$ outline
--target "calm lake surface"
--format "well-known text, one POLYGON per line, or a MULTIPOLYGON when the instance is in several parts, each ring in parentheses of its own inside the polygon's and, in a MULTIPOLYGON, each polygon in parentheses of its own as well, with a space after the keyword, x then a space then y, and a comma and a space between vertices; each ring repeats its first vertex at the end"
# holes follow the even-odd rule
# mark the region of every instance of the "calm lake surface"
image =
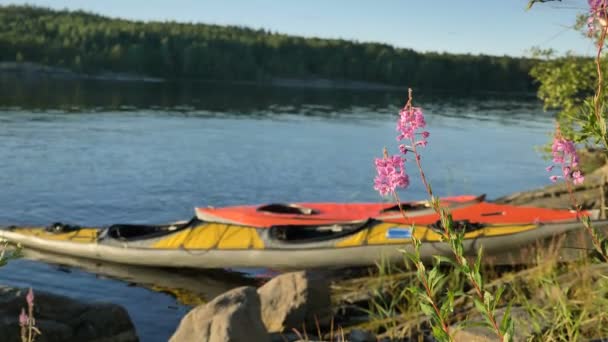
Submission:
MULTIPOLYGON (((245 204, 299 201, 382 201, 372 186, 374 174, 373 158, 379 156, 384 146, 396 153, 395 122, 399 106, 403 105, 406 92, 261 87, 252 85, 135 83, 17 80, 2 76, 0 85, 0 225, 19 224, 46 225, 55 221, 91 225, 106 225, 114 223, 159 223, 192 217, 194 206, 245 204)), ((541 104, 532 97, 481 96, 464 98, 438 94, 419 94, 415 103, 424 108, 430 133, 429 146, 423 151, 423 162, 434 189, 439 195, 476 194, 485 193, 491 198, 548 184, 545 167, 547 163, 535 149, 548 141, 553 125, 552 116, 542 111, 541 104)), ((0 283, 50 291, 92 301, 107 301, 123 305, 129 312, 143 341, 164 341, 169 337, 188 308, 169 295, 76 269, 22 259, 0 269, 0 283)), ((425 194, 412 164, 412 186, 401 193, 402 199, 423 199, 425 194)))

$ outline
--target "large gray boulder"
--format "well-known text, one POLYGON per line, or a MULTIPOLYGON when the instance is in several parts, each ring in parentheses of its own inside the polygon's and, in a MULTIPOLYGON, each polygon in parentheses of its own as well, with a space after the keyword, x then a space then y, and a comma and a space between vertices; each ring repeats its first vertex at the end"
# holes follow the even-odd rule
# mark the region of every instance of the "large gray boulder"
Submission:
POLYGON ((229 342, 270 341, 270 337, 263 324, 260 313, 260 299, 254 287, 239 287, 217 297, 207 304, 201 305, 190 311, 181 321, 178 328, 171 338, 170 342, 229 342))
POLYGON ((261 302, 262 318, 269 332, 279 332, 292 329, 303 330, 303 326, 310 330, 316 329, 317 322, 322 326, 326 325, 331 319, 331 309, 330 284, 326 277, 319 276, 307 271, 284 273, 274 278, 258 289, 261 302))
MULTIPOLYGON (((34 308, 34 315, 37 327, 43 333, 36 338, 36 342, 50 342, 54 341, 69 342, 91 341, 100 342, 110 341, 127 342, 139 341, 134 327, 126 310, 119 305, 100 303, 85 303, 66 297, 43 292, 35 291, 34 308)), ((18 318, 22 308, 27 308, 25 297, 27 290, 0 286, 0 334, 2 341, 20 341, 20 330, 18 318)))

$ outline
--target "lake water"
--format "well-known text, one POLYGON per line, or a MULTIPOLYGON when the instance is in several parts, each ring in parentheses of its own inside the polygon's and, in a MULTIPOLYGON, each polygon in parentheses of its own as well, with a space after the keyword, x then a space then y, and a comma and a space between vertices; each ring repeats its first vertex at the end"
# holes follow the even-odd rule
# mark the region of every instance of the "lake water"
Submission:
MULTIPOLYGON (((384 145, 396 153, 395 121, 406 92, 368 91, 262 87, 249 85, 134 83, 16 80, 4 77, 0 82, 0 225, 19 224, 46 225, 55 221, 92 225, 104 225, 121 222, 158 223, 192 217, 194 206, 245 204, 300 201, 382 201, 372 186, 374 174, 373 158, 381 155, 384 145)), ((424 108, 430 133, 429 146, 423 152, 423 163, 435 191, 440 195, 475 194, 485 193, 491 198, 548 184, 545 168, 547 163, 535 149, 548 142, 553 123, 551 115, 543 112, 540 103, 532 97, 483 96, 464 98, 438 94, 419 94, 415 103, 424 108)), ((86 300, 107 301, 123 305, 129 311, 143 341, 163 341, 169 337, 188 308, 167 294, 130 286, 125 282, 97 277, 91 273, 24 259, 12 262, 0 271, 0 283, 50 291, 86 300)), ((401 193, 402 199, 423 199, 425 194, 413 164, 409 170, 412 176, 412 186, 401 193)))

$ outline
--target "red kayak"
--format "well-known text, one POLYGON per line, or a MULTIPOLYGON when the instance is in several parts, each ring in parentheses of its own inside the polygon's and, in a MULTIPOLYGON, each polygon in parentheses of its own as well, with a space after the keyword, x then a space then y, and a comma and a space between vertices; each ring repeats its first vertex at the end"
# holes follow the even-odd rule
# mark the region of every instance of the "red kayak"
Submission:
MULTIPOLYGON (((310 203, 272 204, 253 206, 237 206, 218 208, 196 208, 196 215, 200 220, 249 226, 259 228, 291 225, 306 226, 361 222, 371 219, 393 223, 427 225, 436 223, 440 218, 430 207, 427 201, 401 203, 407 214, 407 219, 402 216, 397 205, 393 203, 310 203)), ((575 211, 570 210, 517 206, 484 202, 484 196, 463 195, 454 197, 446 197, 441 199, 442 205, 450 209, 454 220, 458 221, 465 220, 472 222, 488 224, 517 224, 550 223, 576 220, 577 215, 575 211)))
MULTIPOLYGON (((338 223, 360 222, 373 218, 380 220, 396 219, 402 217, 396 204, 392 203, 294 203, 292 204, 276 204, 237 206, 218 208, 205 208, 199 207, 195 209, 197 217, 203 221, 236 224, 262 228, 280 225, 322 225, 338 223)), ((452 209, 474 205, 483 201, 485 196, 465 195, 461 196, 445 197, 441 199, 442 204, 452 209)), ((417 217, 430 215, 434 212, 430 207, 428 201, 420 201, 416 202, 405 202, 401 205, 406 211, 409 217, 417 217)))

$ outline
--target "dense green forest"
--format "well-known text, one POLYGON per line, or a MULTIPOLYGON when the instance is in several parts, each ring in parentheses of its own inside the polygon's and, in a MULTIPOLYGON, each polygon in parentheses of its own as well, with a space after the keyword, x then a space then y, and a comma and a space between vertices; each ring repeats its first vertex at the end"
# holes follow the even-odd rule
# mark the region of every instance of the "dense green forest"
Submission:
POLYGON ((441 53, 423 53, 376 43, 362 43, 345 40, 306 38, 240 27, 170 22, 143 22, 109 18, 79 11, 60 11, 28 6, 0 6, 0 61, 32 62, 68 68, 78 72, 95 73, 112 71, 173 79, 193 79, 243 81, 266 81, 276 78, 313 79, 317 78, 347 81, 361 81, 432 89, 466 91, 533 91, 535 87, 528 73, 534 63, 531 59, 477 55, 461 55, 441 53))

